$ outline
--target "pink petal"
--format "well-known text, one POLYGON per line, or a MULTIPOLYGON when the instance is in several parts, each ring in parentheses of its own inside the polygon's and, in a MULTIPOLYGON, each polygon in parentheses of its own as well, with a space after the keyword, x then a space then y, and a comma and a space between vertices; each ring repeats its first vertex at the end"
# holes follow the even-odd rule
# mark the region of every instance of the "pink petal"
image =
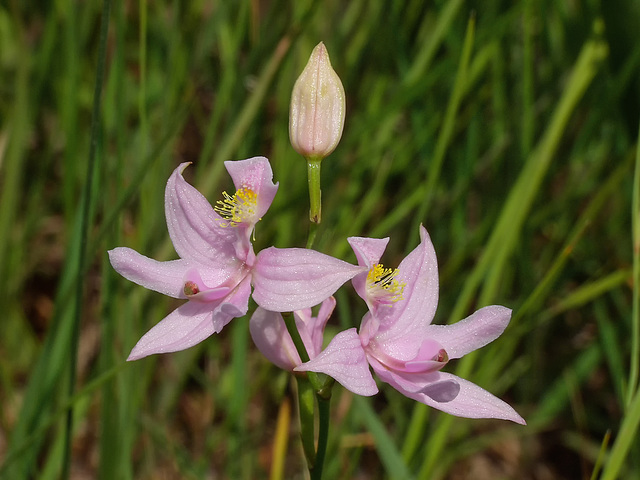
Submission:
POLYGON ((146 288, 176 298, 187 298, 184 294, 184 276, 191 267, 191 263, 183 259, 163 262, 148 258, 129 248, 119 247, 108 252, 110 261, 114 269, 125 278, 146 288))
POLYGON ((369 303, 366 291, 366 281, 368 272, 374 264, 379 263, 389 241, 389 237, 383 239, 379 239, 362 237, 350 237, 347 239, 355 254, 359 265, 367 267, 367 271, 354 277, 352 280, 353 287, 362 299, 369 303))
POLYGON ((165 191, 165 212, 169 234, 177 253, 181 258, 190 259, 226 272, 226 277, 232 271, 238 268, 239 262, 236 256, 235 246, 237 233, 233 228, 225 228, 221 226, 221 218, 202 194, 183 179, 182 172, 190 163, 182 163, 173 173, 169 179, 165 191))
POLYGON ((314 358, 322 351, 324 331, 325 327, 336 306, 336 299, 332 296, 322 302, 318 314, 311 325, 311 331, 312 351, 309 351, 310 358, 314 358))
POLYGON ((248 301, 250 294, 250 278, 248 275, 228 296, 223 299, 211 302, 189 301, 176 309, 145 334, 136 345, 129 356, 128 360, 136 360, 152 354, 173 352, 183 350, 199 343, 214 333, 219 333, 233 318, 245 315, 248 309, 248 301))
POLYGON ((220 332, 224 326, 228 324, 232 319, 246 315, 248 310, 248 304, 251 293, 251 278, 248 274, 235 288, 229 295, 222 300, 214 310, 212 320, 213 325, 216 333, 220 332))
POLYGON ((199 343, 212 335, 215 331, 212 321, 212 310, 210 304, 192 302, 188 302, 176 309, 156 325, 143 336, 132 350, 127 360, 130 361, 139 359, 153 354, 173 352, 183 350, 199 343))
POLYGON ((389 241, 389 237, 381 239, 362 237, 349 237, 347 240, 355 253, 359 266, 366 266, 369 270, 374 264, 379 263, 389 241))
POLYGON ((321 352, 323 345, 323 336, 325 327, 335 307, 336 303, 336 299, 332 295, 321 304, 317 317, 312 317, 312 313, 310 308, 299 310, 293 312, 296 326, 303 342, 310 359, 314 358, 321 352))
POLYGON ((197 293, 192 293, 186 296, 191 300, 196 300, 202 302, 211 302, 227 296, 230 292, 231 288, 226 286, 210 288, 202 278, 199 271, 195 268, 190 268, 185 274, 183 281, 185 285, 185 290, 188 286, 191 290, 191 291, 196 290, 197 293))
POLYGON ((351 328, 336 335, 331 341, 325 350, 312 360, 297 367, 293 371, 312 371, 329 375, 346 388, 356 394, 370 397, 379 391, 371 374, 365 353, 355 328, 351 328))
POLYGON ((370 359, 370 363, 379 377, 404 395, 415 400, 442 411, 456 416, 470 418, 492 418, 508 420, 521 424, 527 424, 514 409, 505 402, 473 383, 449 373, 441 372, 435 372, 427 375, 415 374, 415 381, 411 382, 411 374, 400 375, 380 367, 380 365, 370 359))
MULTIPOLYGON (((369 342, 366 348, 366 352, 369 359, 373 358, 382 364, 384 368, 389 369, 400 374, 412 374, 408 378, 412 378, 413 374, 419 373, 429 373, 439 370, 447 363, 448 359, 442 346, 437 342, 431 339, 425 339, 414 357, 406 361, 398 359, 386 353, 388 346, 379 344, 377 340, 369 342)), ((392 349, 397 349, 398 345, 394 345, 392 349)), ((362 332, 360 335, 362 341, 362 332)))
POLYGON ((380 325, 376 337, 378 342, 385 345, 385 351, 390 355, 399 360, 409 360, 415 356, 425 337, 425 328, 431 323, 437 307, 438 299, 438 278, 437 261, 434 248, 425 228, 420 226, 421 242, 400 264, 397 280, 406 284, 404 288, 403 299, 388 308, 378 308, 377 315, 380 325))
POLYGON ((258 200, 257 217, 260 218, 266 213, 272 202, 278 189, 278 183, 273 184, 273 173, 268 159, 264 157, 254 157, 246 160, 234 161, 225 161, 225 167, 232 178, 237 191, 239 188, 250 188, 253 192, 257 194, 258 200))
POLYGON ((429 325, 426 330, 426 336, 442 344, 450 359, 459 358, 470 352, 482 347, 496 339, 503 333, 509 322, 511 315, 511 310, 501 306, 489 306, 480 309, 465 319, 450 325, 429 325))
POLYGON ((370 354, 367 348, 367 359, 376 374, 385 382, 390 384, 404 395, 407 396, 411 393, 421 392, 430 385, 439 380, 439 372, 425 372, 415 373, 400 371, 390 368, 376 357, 370 354))
POLYGON ((461 388, 459 383, 450 379, 439 381, 437 381, 424 387, 421 392, 434 401, 439 403, 446 403, 455 400, 459 394, 461 388))
POLYGON ((365 267, 358 267, 345 262, 312 250, 296 248, 281 249, 270 247, 260 252, 257 256, 253 270, 254 300, 262 307, 268 310, 281 312, 299 310, 319 304, 330 296, 343 284, 357 274, 363 271, 365 267))
POLYGON ((280 313, 268 311, 258 307, 250 319, 250 333, 255 344, 262 354, 270 361, 280 368, 289 371, 293 370, 296 366, 302 364, 291 337, 288 332, 283 319, 280 313))
POLYGON ((441 344, 431 338, 427 338, 423 342, 415 358, 405 363, 404 369, 408 372, 424 372, 424 373, 436 371, 444 367, 448 361, 448 356, 441 344))
POLYGON ((509 420, 526 426, 525 420, 508 404, 492 394, 473 383, 449 373, 441 372, 439 373, 444 380, 449 379, 457 382, 460 386, 460 391, 456 398, 450 401, 443 403, 437 402, 426 395, 422 395, 421 399, 419 393, 412 397, 417 400, 447 413, 461 417, 472 418, 492 418, 509 420))

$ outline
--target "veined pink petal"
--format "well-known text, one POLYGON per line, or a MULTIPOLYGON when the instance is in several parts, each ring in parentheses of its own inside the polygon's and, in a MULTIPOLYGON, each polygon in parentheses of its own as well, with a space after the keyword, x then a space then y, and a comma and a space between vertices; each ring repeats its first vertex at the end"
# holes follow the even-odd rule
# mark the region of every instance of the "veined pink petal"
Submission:
POLYGON ((199 343, 212 335, 215 331, 212 321, 212 309, 210 304, 187 302, 175 310, 157 324, 140 339, 129 355, 128 361, 136 360, 153 354, 173 352, 183 350, 199 343))
POLYGON ((272 202, 278 189, 278 183, 273 184, 273 173, 268 159, 264 157, 260 156, 238 161, 226 161, 225 166, 232 179, 237 190, 241 188, 250 188, 257 196, 258 203, 256 215, 259 219, 266 213, 272 202))
POLYGON ((451 359, 462 357, 468 353, 484 346, 499 337, 504 331, 510 320, 512 310, 501 306, 489 306, 482 308, 463 320, 449 325, 429 325, 426 329, 426 335, 441 344, 451 359))
POLYGON ((210 204, 200 192, 184 180, 182 172, 190 163, 182 163, 173 173, 169 179, 165 191, 165 213, 170 237, 178 255, 184 259, 190 259, 225 272, 227 277, 241 263, 236 256, 235 246, 237 235, 233 228, 222 228, 222 218, 215 212, 210 204))
POLYGON ((280 313, 269 311, 262 308, 258 307, 250 319, 250 333, 255 344, 261 353, 270 361, 283 370, 291 371, 296 366, 302 363, 282 317, 280 313))
POLYGON ((118 247, 108 252, 110 261, 114 269, 125 278, 146 288, 176 298, 187 298, 184 294, 184 275, 191 268, 191 264, 186 260, 177 260, 162 262, 154 260, 140 254, 134 250, 124 247, 118 247))
POLYGON ((370 396, 379 391, 372 376, 366 358, 365 353, 355 328, 351 328, 336 335, 329 344, 317 357, 295 368, 294 371, 310 371, 327 374, 349 390, 359 395, 370 396))
POLYGON ((425 337, 425 327, 431 323, 436 311, 438 300, 438 276, 437 261, 433 245, 425 228, 420 226, 421 243, 401 263, 398 268, 399 272, 396 278, 400 282, 405 282, 403 294, 403 299, 387 308, 378 308, 377 314, 380 324, 376 337, 378 342, 385 345, 385 351, 390 355, 399 360, 409 360, 415 356, 425 337))
POLYGON ((355 266, 340 260, 312 250, 296 248, 281 249, 270 247, 260 252, 257 256, 253 270, 254 300, 262 307, 268 310, 283 312, 303 309, 319 304, 330 296, 343 284, 366 268, 355 266))

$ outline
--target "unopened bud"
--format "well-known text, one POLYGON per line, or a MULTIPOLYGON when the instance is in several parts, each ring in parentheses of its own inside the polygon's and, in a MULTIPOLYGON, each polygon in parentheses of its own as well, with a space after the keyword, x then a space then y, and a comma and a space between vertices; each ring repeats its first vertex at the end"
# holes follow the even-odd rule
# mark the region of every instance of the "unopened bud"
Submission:
POLYGON ((315 47, 305 68, 293 87, 290 109, 289 133, 291 143, 294 149, 308 159, 318 161, 327 156, 335 149, 341 137, 343 129, 346 109, 345 94, 343 86, 338 76, 331 66, 327 50, 322 42, 315 47))

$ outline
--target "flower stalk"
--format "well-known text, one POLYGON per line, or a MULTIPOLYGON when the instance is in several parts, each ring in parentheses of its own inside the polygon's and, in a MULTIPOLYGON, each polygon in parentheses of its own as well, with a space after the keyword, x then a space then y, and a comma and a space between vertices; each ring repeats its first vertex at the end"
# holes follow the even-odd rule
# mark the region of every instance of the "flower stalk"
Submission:
POLYGON ((308 179, 308 183, 310 198, 310 212, 309 217, 311 222, 318 225, 321 221, 321 189, 320 187, 321 161, 308 159, 307 161, 308 179))

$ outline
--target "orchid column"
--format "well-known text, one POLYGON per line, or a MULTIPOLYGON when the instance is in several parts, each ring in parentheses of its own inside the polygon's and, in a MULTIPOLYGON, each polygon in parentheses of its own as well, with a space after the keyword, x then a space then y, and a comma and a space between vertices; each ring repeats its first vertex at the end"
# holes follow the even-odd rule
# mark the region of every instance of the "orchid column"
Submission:
POLYGON ((346 110, 345 93, 339 77, 333 69, 325 45, 321 42, 315 47, 305 68, 293 87, 290 109, 289 135, 292 145, 297 152, 304 156, 307 161, 310 198, 310 222, 317 224, 321 223, 321 202, 320 173, 321 161, 335 149, 342 135, 346 110))

